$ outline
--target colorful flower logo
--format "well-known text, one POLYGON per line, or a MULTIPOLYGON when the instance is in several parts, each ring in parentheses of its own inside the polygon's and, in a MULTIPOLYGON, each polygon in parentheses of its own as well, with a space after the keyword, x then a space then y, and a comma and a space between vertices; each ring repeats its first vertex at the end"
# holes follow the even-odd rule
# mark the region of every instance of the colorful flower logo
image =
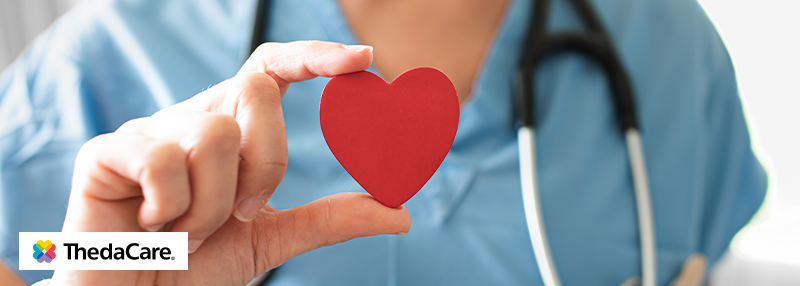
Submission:
POLYGON ((33 246, 34 253, 33 256, 39 263, 45 262, 50 263, 56 256, 55 249, 56 251, 56 245, 49 240, 44 241, 38 240, 33 246))

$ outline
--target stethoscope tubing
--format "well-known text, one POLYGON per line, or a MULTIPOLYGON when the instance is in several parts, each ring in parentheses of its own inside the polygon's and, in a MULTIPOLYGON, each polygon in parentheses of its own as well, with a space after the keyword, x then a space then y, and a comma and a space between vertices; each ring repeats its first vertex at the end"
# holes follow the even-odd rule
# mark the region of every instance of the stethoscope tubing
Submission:
POLYGON ((640 244, 642 260, 642 286, 656 286, 657 280, 656 239, 651 196, 647 169, 645 160, 641 135, 636 128, 628 128, 625 133, 629 156, 633 177, 640 235, 640 244))
POLYGON ((528 126, 524 126, 518 129, 518 140, 521 184, 523 203, 530 239, 534 252, 536 261, 545 286, 554 286, 561 285, 559 275, 554 263, 545 228, 542 214, 540 196, 538 188, 536 164, 535 138, 535 134, 532 128, 528 126))
MULTIPOLYGON (((541 277, 545 286, 561 286, 560 280, 549 243, 541 209, 541 201, 537 178, 536 150, 534 129, 529 126, 524 126, 518 129, 518 139, 521 185, 523 204, 531 242, 541 277)), ((628 128, 625 132, 626 143, 632 171, 638 219, 642 265, 642 286, 655 286, 657 281, 656 247, 652 209, 645 157, 643 152, 641 135, 636 128, 628 128)))
POLYGON ((530 26, 523 53, 516 75, 516 125, 518 129, 521 187, 526 219, 534 253, 545 286, 560 286, 561 283, 547 239, 547 234, 541 209, 541 200, 537 182, 535 149, 536 99, 535 69, 539 62, 548 56, 566 51, 577 52, 598 63, 605 70, 612 93, 612 98, 622 132, 625 137, 633 180, 640 238, 642 273, 641 282, 643 286, 656 286, 657 276, 655 230, 646 164, 636 114, 633 92, 628 76, 617 54, 612 41, 606 32, 592 6, 585 0, 570 0, 586 27, 587 33, 565 32, 553 34, 547 32, 547 23, 549 18, 550 0, 537 0, 532 7, 530 26))

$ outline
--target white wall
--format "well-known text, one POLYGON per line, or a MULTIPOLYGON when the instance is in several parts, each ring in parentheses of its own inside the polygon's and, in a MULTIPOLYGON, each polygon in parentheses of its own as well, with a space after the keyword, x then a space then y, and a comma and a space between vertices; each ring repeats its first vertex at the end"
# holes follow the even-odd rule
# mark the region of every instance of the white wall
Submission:
POLYGON ((800 113, 797 109, 800 104, 800 19, 797 15, 800 11, 800 1, 794 0, 700 0, 716 23, 728 46, 737 68, 742 95, 746 101, 754 136, 761 145, 762 158, 771 170, 773 186, 776 192, 776 207, 787 208, 800 208, 800 144, 800 131, 797 127, 800 122, 800 113))
POLYGON ((760 159, 770 173, 770 186, 767 205, 753 222, 736 237, 729 253, 719 266, 713 280, 715 285, 800 285, 800 108, 800 20, 800 0, 700 0, 720 31, 729 49, 738 73, 740 89, 746 108, 752 136, 760 159))
POLYGON ((56 18, 67 10, 81 0, 0 0, 0 70, 5 69, 18 55, 24 48, 29 43, 51 23, 56 18))

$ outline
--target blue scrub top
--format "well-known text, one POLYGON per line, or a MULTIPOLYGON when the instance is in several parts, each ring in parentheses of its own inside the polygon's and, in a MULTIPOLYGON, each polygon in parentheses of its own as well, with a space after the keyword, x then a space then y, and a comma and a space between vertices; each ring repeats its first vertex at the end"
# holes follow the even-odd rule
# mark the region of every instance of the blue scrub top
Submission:
MULTIPOLYGON (((54 23, 0 78, 0 253, 9 267, 16 270, 18 261, 17 244, 19 231, 59 231, 65 214, 74 159, 80 146, 92 136, 113 131, 128 119, 147 116, 234 75, 247 56, 256 1, 191 0, 87 1, 54 23)), ((732 64, 724 44, 699 4, 691 0, 617 0, 592 1, 616 44, 635 91, 651 185, 657 238, 659 285, 672 280, 689 254, 700 252, 717 262, 736 232, 751 218, 765 197, 766 175, 753 153, 732 64)), ((526 226, 520 188, 517 145, 512 112, 512 73, 521 54, 531 2, 518 0, 510 4, 476 80, 471 98, 463 105, 458 133, 447 160, 419 193, 406 204, 413 220, 409 235, 362 238, 309 252, 276 269, 270 282, 275 285, 541 285, 526 226)), ((537 157, 542 209, 556 263, 565 285, 618 285, 629 277, 640 275, 639 240, 631 175, 624 139, 617 125, 604 72, 594 63, 574 53, 547 58, 537 70, 537 157)), ((290 156, 287 173, 270 203, 277 208, 290 208, 336 192, 363 191, 332 156, 321 134, 317 105, 327 78, 292 84, 283 100, 290 156)), ((267 29, 269 40, 280 42, 313 39, 358 44, 335 0, 276 0, 267 29)), ((580 21, 566 1, 554 1, 550 25, 553 30, 580 29, 580 21)), ((47 271, 19 271, 30 282, 51 275, 47 271)))

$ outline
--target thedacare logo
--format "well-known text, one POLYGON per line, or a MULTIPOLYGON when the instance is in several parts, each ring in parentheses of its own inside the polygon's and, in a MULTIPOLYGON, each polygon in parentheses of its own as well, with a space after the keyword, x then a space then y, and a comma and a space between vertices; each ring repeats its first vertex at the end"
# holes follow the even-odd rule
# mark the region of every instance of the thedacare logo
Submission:
POLYGON ((158 258, 162 260, 176 260, 171 256, 172 252, 169 247, 140 247, 139 243, 129 243, 126 248, 119 247, 115 247, 109 242, 107 247, 98 248, 94 247, 85 248, 76 243, 63 243, 67 248, 67 260, 78 260, 82 259, 97 260, 123 260, 127 259, 132 260, 154 260, 158 258))
POLYGON ((188 233, 184 232, 19 232, 19 249, 19 270, 188 270, 188 233), (30 255, 31 245, 34 241, 33 260, 30 255), (59 252, 58 259, 54 259, 56 255, 56 243, 59 252), (50 240, 38 240, 44 238, 50 240))
POLYGON ((33 256, 36 261, 40 263, 45 262, 50 263, 56 256, 55 249, 56 251, 56 245, 50 240, 43 241, 39 239, 33 246, 34 253, 33 256))

